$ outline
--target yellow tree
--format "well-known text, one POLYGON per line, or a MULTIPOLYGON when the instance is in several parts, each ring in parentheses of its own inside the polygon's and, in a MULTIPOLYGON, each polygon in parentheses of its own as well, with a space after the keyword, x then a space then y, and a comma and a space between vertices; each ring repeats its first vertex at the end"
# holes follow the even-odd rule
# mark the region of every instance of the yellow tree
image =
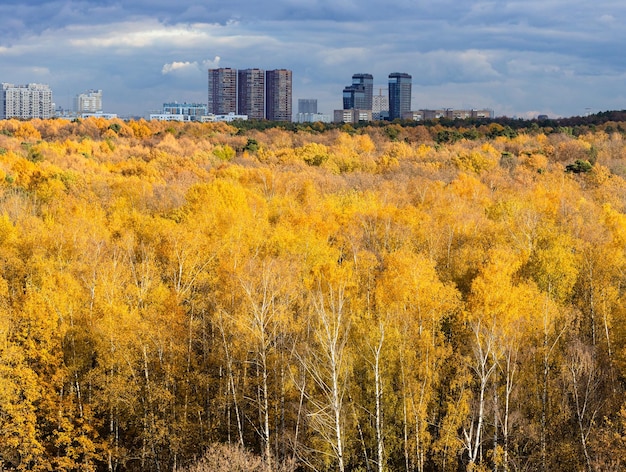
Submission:
POLYGON ((23 349, 17 344, 11 341, 13 328, 9 307, 9 296, 7 280, 0 278, 0 460, 0 467, 21 470, 27 470, 37 465, 45 454, 44 445, 38 430, 37 405, 42 396, 41 386, 35 372, 30 368, 25 359, 23 349))
POLYGON ((403 419, 402 428, 404 444, 405 469, 425 470, 433 442, 429 426, 436 414, 434 410, 435 395, 442 381, 441 371, 451 354, 450 346, 446 343, 443 323, 453 324, 460 307, 458 294, 453 287, 443 284, 439 279, 432 262, 423 256, 403 249, 387 255, 384 262, 385 269, 379 279, 376 291, 376 303, 382 313, 381 322, 387 321, 384 332, 391 343, 387 349, 395 354, 400 367, 401 384, 400 395, 403 419))
POLYGON ((496 468, 502 464, 505 471, 510 470, 510 438, 515 426, 510 422, 513 416, 512 403, 518 382, 519 368, 524 357, 522 346, 539 334, 538 327, 543 313, 535 301, 542 296, 534 284, 517 279, 517 273, 525 260, 524 254, 511 252, 507 247, 498 247, 491 250, 488 259, 473 282, 467 305, 469 325, 472 331, 471 369, 474 373, 478 382, 477 414, 465 432, 465 444, 471 464, 480 462, 479 452, 484 441, 482 432, 486 416, 485 412, 487 389, 492 386, 493 396, 491 404, 494 430, 494 441, 491 455, 496 468))
POLYGON ((271 418, 271 414, 275 407, 274 401, 279 399, 281 389, 284 389, 285 378, 271 378, 272 374, 284 374, 288 366, 281 365, 281 352, 289 352, 289 339, 293 337, 289 333, 293 328, 290 312, 294 290, 292 280, 294 267, 286 261, 273 258, 251 258, 244 265, 238 277, 243 294, 242 319, 236 321, 241 334, 250 344, 254 357, 253 361, 259 377, 256 398, 263 455, 264 461, 268 470, 274 469, 271 432, 277 424, 279 418, 271 418))
POLYGON ((320 269, 309 292, 306 335, 307 350, 297 354, 311 382, 307 389, 307 384, 300 385, 309 407, 308 419, 309 425, 319 436, 323 444, 317 453, 326 456, 340 472, 346 471, 347 438, 346 433, 346 396, 349 389, 351 365, 352 361, 349 344, 353 313, 350 304, 354 284, 351 264, 347 262, 338 266, 331 260, 320 269))
POLYGON ((574 243, 568 235, 560 232, 547 221, 541 228, 536 246, 530 256, 527 266, 523 269, 537 284, 539 288, 543 293, 544 300, 542 341, 538 351, 541 364, 541 381, 542 389, 540 407, 541 453, 543 470, 547 470, 547 448, 549 387, 550 375, 553 358, 557 351, 558 345, 571 322, 571 311, 566 307, 559 307, 571 294, 577 275, 577 256, 572 250, 574 243))

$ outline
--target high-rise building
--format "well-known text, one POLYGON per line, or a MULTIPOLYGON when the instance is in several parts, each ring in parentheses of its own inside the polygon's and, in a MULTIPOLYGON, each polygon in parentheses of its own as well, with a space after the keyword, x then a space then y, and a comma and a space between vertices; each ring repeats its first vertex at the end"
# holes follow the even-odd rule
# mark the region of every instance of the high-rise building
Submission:
POLYGON ((343 108, 347 110, 351 109, 372 110, 373 100, 373 77, 371 74, 360 73, 352 75, 352 83, 350 86, 346 86, 343 91, 343 108))
POLYGON ((317 107, 317 99, 298 99, 298 114, 318 114, 317 107))
POLYGON ((36 118, 47 119, 53 117, 54 106, 52 99, 52 92, 48 85, 38 84, 33 83, 26 85, 17 85, 6 83, 2 83, 0 94, 0 119, 8 119, 12 118, 27 119, 36 118))
POLYGON ((208 69, 208 113, 219 115, 224 115, 237 112, 237 73, 236 69, 228 68, 221 68, 217 69, 208 69))
POLYGON ((89 90, 84 93, 80 94, 75 97, 74 104, 74 110, 77 114, 88 113, 95 113, 102 112, 102 90, 89 90))
POLYGON ((365 92, 363 88, 358 86, 352 85, 348 85, 343 90, 343 109, 345 110, 358 109, 362 108, 363 104, 365 101, 365 92))
POLYGON ((357 86, 363 90, 363 104, 357 103, 355 108, 367 110, 372 110, 373 102, 373 75, 366 73, 357 73, 352 76, 352 82, 353 86, 357 86))
POLYGON ((372 116, 374 120, 383 120, 388 119, 389 115, 389 100, 388 91, 380 88, 377 95, 373 95, 372 110, 372 116))
POLYGON ((242 115, 246 115, 251 119, 265 119, 265 71, 260 69, 245 69, 238 71, 237 85, 238 95, 237 101, 238 103, 238 114, 242 115))
POLYGON ((400 73, 396 72, 389 75, 389 87, 388 91, 389 97, 389 119, 392 120, 402 118, 403 113, 411 112, 411 88, 412 76, 406 73, 400 73))
POLYGON ((268 70, 266 73, 266 119, 274 121, 292 121, 292 70, 278 69, 276 70, 268 70))

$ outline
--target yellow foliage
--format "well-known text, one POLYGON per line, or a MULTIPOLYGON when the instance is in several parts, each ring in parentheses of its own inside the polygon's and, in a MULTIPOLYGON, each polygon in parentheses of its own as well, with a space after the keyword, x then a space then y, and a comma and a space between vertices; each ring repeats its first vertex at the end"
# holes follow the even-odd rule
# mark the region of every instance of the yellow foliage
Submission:
MULTIPOLYGON (((361 451, 377 451, 377 433, 386 458, 409 456, 410 466, 436 469, 504 467, 521 458, 528 468, 537 468, 540 433, 575 450, 580 438, 566 426, 575 423, 576 409, 567 370, 573 342, 596 354, 603 388, 590 390, 593 410, 615 421, 625 369, 623 272, 626 266, 626 222, 621 138, 592 133, 577 139, 563 133, 537 134, 520 131, 515 138, 486 139, 486 132, 504 132, 495 122, 477 129, 483 138, 430 145, 391 140, 381 126, 255 131, 224 124, 133 122, 93 119, 77 122, 0 121, 0 463, 0 467, 31 470, 171 469, 192 459, 211 440, 243 442, 258 451, 298 435, 300 466, 320 470, 336 468, 336 436, 344 438, 345 456, 352 469, 367 468, 361 451), (584 176, 565 174, 565 153, 588 156, 597 150, 603 160, 584 176), (469 464, 465 443, 478 415, 482 413, 482 463, 469 464), (509 408, 508 451, 486 439, 504 435, 505 408, 509 408), (251 138, 260 148, 235 155, 251 138)), ((591 438, 600 438, 608 422, 587 422, 591 438)), ((408 139, 416 134, 394 124, 408 139)))
POLYGON ((476 177, 465 173, 461 173, 456 180, 452 181, 450 185, 453 192, 460 197, 469 201, 476 201, 484 203, 489 199, 489 191, 485 185, 476 177))
POLYGON ((415 157, 418 159, 425 159, 432 156, 434 149, 433 147, 425 144, 420 144, 415 152, 415 157))
POLYGON ((10 220, 7 214, 5 212, 0 218, 0 244, 5 245, 11 245, 17 242, 18 232, 14 224, 10 220))
POLYGON ((453 161, 460 170, 472 172, 479 174, 494 168, 497 164, 496 158, 494 155, 495 149, 489 145, 487 145, 488 147, 486 151, 476 151, 462 152, 453 158, 453 161))
POLYGON ((308 143, 301 147, 294 150, 295 154, 306 163, 311 166, 320 166, 327 162, 330 157, 328 147, 322 144, 314 143, 308 143))
POLYGON ((41 135, 39 132, 30 121, 26 121, 20 123, 17 129, 15 130, 14 135, 16 138, 29 141, 37 141, 41 139, 41 135))
POLYGON ((541 154, 534 153, 529 155, 526 155, 520 159, 520 163, 525 166, 534 171, 546 170, 548 165, 548 159, 545 155, 541 154))
POLYGON ((144 120, 138 121, 131 121, 129 124, 135 138, 144 138, 148 137, 152 135, 152 131, 144 120))

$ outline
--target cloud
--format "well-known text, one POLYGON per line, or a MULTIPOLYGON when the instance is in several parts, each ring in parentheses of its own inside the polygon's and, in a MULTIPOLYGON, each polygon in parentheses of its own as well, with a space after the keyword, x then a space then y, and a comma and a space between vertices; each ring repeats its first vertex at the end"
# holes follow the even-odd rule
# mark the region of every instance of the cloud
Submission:
POLYGON ((213 60, 203 60, 202 63, 202 68, 203 70, 207 70, 212 68, 216 68, 220 67, 221 56, 215 56, 213 60))
POLYGON ((163 65, 161 72, 164 75, 180 72, 186 73, 187 72, 192 72, 205 71, 211 68, 218 68, 221 58, 217 55, 213 60, 191 61, 176 61, 169 63, 163 65))
POLYGON ((173 25, 169 26, 153 21, 138 21, 131 22, 118 23, 105 28, 95 28, 77 27, 69 28, 74 37, 69 41, 73 46, 79 48, 92 48, 97 49, 118 48, 122 47, 136 49, 141 49, 165 45, 169 48, 178 46, 188 48, 209 40, 211 25, 173 25))
POLYGON ((158 108, 164 100, 206 100, 206 69, 219 66, 272 68, 285 67, 294 70, 294 102, 298 97, 319 98, 319 109, 328 112, 341 106, 341 91, 355 72, 372 72, 376 83, 385 86, 389 72, 398 71, 411 73, 416 101, 456 107, 468 104, 491 107, 511 115, 547 109, 563 115, 579 110, 578 99, 583 96, 587 106, 603 109, 626 107, 622 91, 626 69, 622 46, 626 41, 626 3, 613 0, 572 0, 565 9, 561 0, 440 0, 436 2, 395 0, 392 8, 383 7, 378 0, 281 0, 253 2, 246 0, 190 0, 177 4, 167 0, 33 0, 29 1, 7 0, 0 3, 0 81, 19 83, 47 80, 57 95, 70 97, 88 88, 102 88, 108 110, 122 114, 158 108))
POLYGON ((198 63, 194 61, 195 62, 175 62, 169 63, 164 65, 162 69, 162 74, 164 75, 175 72, 180 71, 184 71, 189 69, 193 69, 194 71, 198 70, 198 63))

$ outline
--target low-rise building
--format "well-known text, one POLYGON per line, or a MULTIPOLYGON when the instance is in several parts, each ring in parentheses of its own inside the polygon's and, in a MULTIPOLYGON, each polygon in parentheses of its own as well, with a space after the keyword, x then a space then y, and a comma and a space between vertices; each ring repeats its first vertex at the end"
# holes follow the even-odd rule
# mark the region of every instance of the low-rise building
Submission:
POLYGON ((149 115, 149 120, 164 121, 175 121, 179 122, 190 121, 189 117, 181 114, 161 113, 155 113, 149 115))
POLYGON ((202 119, 203 122, 230 122, 238 120, 246 121, 249 117, 246 115, 241 115, 233 113, 226 114, 221 114, 217 115, 213 114, 209 114, 202 119))
POLYGON ((114 113, 94 112, 96 113, 83 113, 79 116, 84 119, 92 117, 97 118, 101 118, 109 120, 118 118, 118 115, 114 113))
POLYGON ((402 119, 418 121, 429 120, 434 120, 443 118, 452 120, 473 119, 489 119, 494 117, 493 111, 486 109, 453 109, 447 108, 445 109, 424 109, 403 113, 402 119))
POLYGON ((333 121, 330 115, 321 113, 298 113, 296 117, 296 122, 301 123, 312 123, 316 122, 329 123, 333 121))
POLYGON ((171 102, 169 103, 164 103, 161 113, 156 113, 150 114, 149 120, 186 122, 195 121, 208 121, 204 118, 209 115, 207 111, 207 105, 198 103, 185 103, 171 102))
POLYGON ((424 112, 423 110, 419 110, 417 111, 411 111, 403 113, 401 117, 403 120, 422 121, 424 120, 424 112))
POLYGON ((361 122, 365 122, 372 121, 372 110, 350 109, 344 109, 340 110, 334 110, 334 117, 333 122, 338 123, 346 123, 355 124, 361 122))

